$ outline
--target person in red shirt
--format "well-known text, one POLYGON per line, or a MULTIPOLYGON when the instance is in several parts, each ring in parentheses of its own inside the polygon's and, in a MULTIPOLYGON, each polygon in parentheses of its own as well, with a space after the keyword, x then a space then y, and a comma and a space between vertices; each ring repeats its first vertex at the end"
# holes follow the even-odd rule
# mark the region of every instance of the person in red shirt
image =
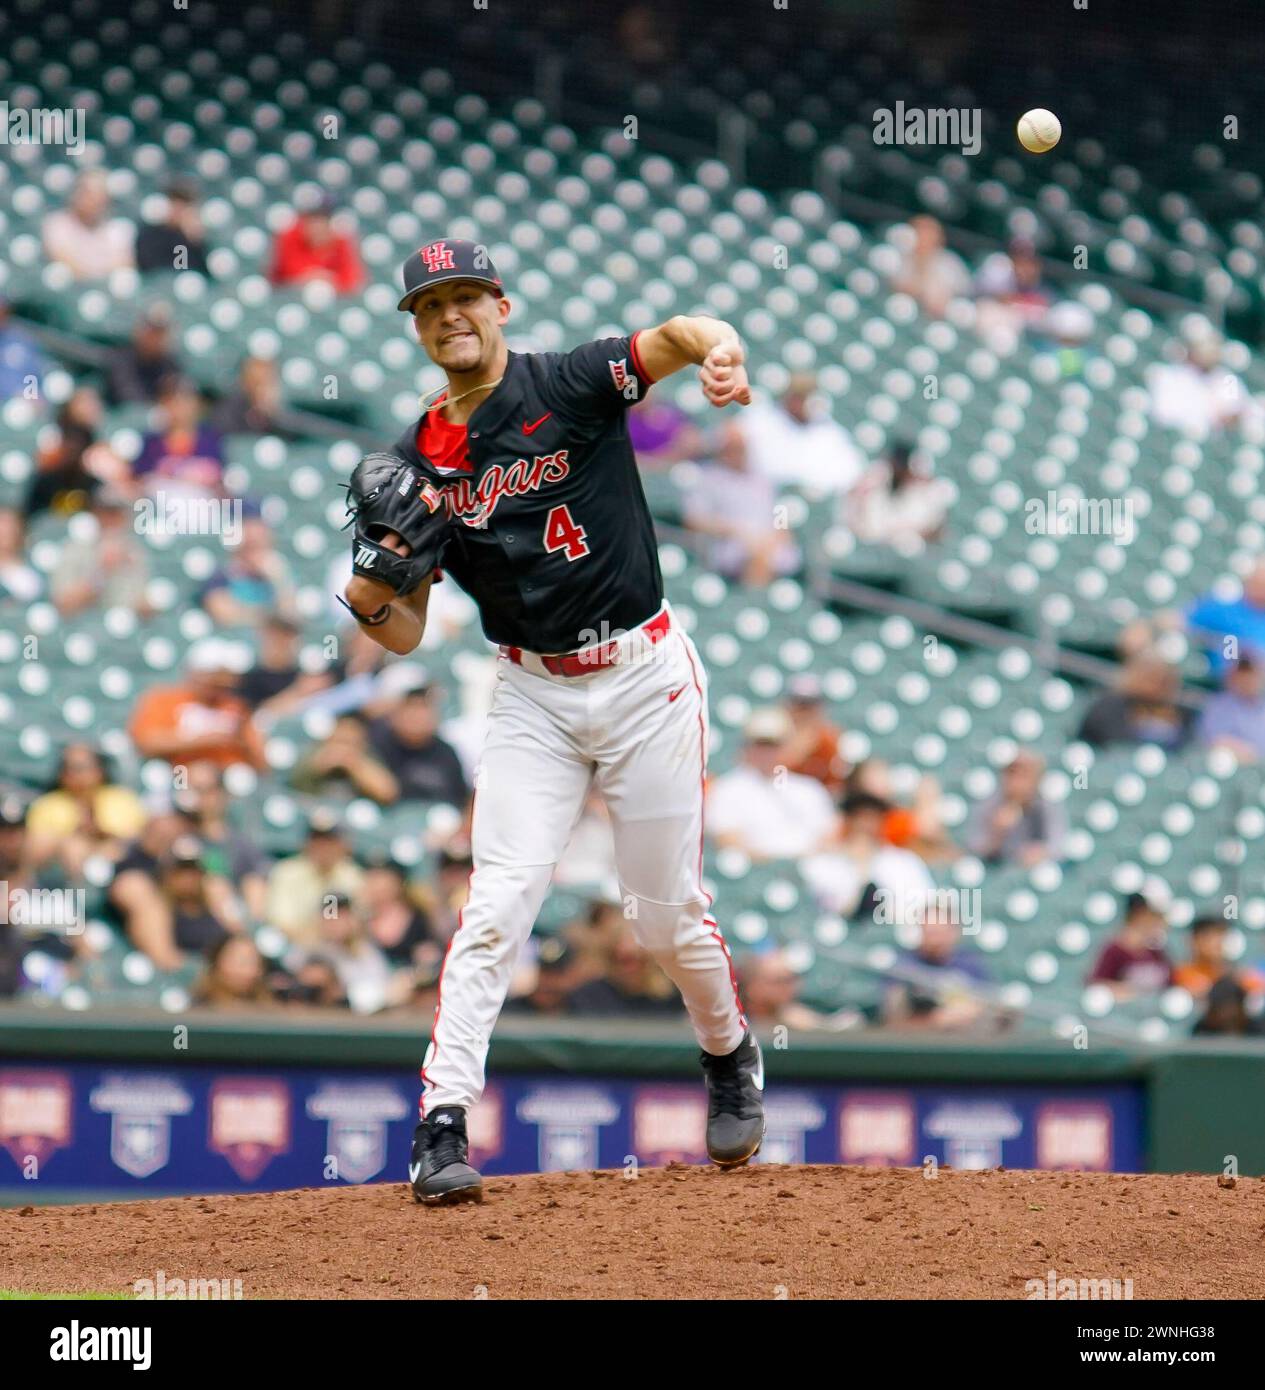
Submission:
POLYGON ((354 239, 334 226, 334 201, 326 195, 313 206, 300 210, 294 222, 276 236, 269 278, 275 286, 298 284, 315 279, 326 279, 341 294, 355 293, 364 283, 364 273, 354 239))
POLYGON ((1173 966, 1165 948, 1167 924, 1163 914, 1140 894, 1134 892, 1126 901, 1124 920, 1115 936, 1105 945, 1089 977, 1089 983, 1106 983, 1119 999, 1157 993, 1172 984, 1173 966))

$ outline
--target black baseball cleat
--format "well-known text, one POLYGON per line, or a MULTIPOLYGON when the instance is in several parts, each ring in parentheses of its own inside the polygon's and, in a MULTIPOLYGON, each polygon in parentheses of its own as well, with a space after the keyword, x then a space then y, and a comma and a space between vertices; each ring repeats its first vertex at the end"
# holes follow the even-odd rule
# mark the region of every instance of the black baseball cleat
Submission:
POLYGON ((749 1031, 735 1051, 723 1056, 701 1053, 701 1059, 708 1085, 709 1099, 706 1138, 708 1155, 713 1162, 722 1167, 739 1166, 749 1161, 759 1150, 765 1131, 763 1102, 764 1068, 761 1051, 753 1035, 749 1031))
POLYGON ((468 1141, 464 1108, 440 1107, 419 1124, 414 1133, 409 1168, 409 1175, 414 1201, 421 1204, 434 1205, 482 1201, 482 1177, 468 1162, 468 1141))

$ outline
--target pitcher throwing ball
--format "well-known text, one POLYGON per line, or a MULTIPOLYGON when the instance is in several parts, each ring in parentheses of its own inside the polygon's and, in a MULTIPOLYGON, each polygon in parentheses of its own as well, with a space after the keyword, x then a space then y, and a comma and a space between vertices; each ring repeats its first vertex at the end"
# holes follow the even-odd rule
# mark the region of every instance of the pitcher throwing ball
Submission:
POLYGON ((608 806, 626 912, 642 945, 680 989, 700 1046, 708 1091, 707 1152, 722 1167, 744 1164, 763 1141, 763 1060, 738 998, 730 957, 702 884, 703 785, 708 742, 706 679, 698 653, 664 599, 654 534, 624 416, 655 382, 694 363, 713 407, 751 400, 743 349, 733 328, 717 319, 678 316, 653 329, 589 343, 563 354, 509 352, 503 333, 512 307, 483 247, 442 239, 420 249, 404 266, 401 311, 411 313, 421 347, 446 374, 447 386, 391 451, 362 460, 349 486, 357 537, 346 603, 377 642, 394 653, 412 652, 421 640, 431 585, 441 573, 454 579, 476 602, 484 632, 501 652, 474 803, 470 895, 443 966, 409 1174, 415 1200, 427 1204, 482 1200, 482 1178, 468 1163, 466 1113, 484 1091, 486 1051, 521 947, 530 932, 594 778, 608 806))

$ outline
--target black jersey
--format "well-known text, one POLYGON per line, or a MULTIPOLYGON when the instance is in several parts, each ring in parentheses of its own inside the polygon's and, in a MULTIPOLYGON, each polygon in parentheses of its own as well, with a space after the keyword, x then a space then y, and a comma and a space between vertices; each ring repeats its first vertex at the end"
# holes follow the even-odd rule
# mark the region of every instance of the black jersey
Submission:
POLYGON ((475 409, 468 423, 465 459, 427 449, 432 433, 421 420, 396 444, 396 450, 435 483, 452 523, 439 564, 476 601, 485 635, 494 642, 544 653, 567 653, 640 625, 659 610, 663 595, 655 534, 629 438, 625 413, 652 384, 638 358, 635 335, 587 343, 568 353, 510 354, 502 383, 475 409))

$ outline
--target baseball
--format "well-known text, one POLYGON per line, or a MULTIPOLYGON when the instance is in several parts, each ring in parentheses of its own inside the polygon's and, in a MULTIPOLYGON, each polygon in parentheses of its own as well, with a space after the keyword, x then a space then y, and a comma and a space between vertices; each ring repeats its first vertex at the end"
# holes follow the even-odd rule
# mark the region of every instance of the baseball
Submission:
POLYGON ((1020 143, 1031 153, 1044 153, 1056 146, 1061 138, 1061 122, 1051 111, 1041 108, 1035 108, 1025 113, 1020 119, 1017 126, 1017 132, 1020 143))

